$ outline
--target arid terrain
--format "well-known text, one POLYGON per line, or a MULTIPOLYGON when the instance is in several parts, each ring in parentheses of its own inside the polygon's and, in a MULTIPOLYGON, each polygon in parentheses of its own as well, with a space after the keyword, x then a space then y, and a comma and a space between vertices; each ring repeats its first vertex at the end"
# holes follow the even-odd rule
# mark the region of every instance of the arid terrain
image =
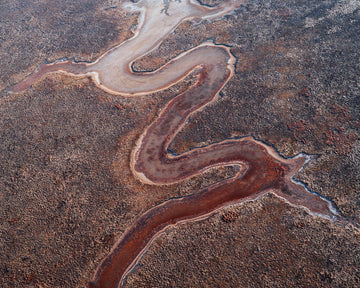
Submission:
MULTIPOLYGON (((273 194, 268 194, 259 199, 222 208, 203 220, 186 222, 170 228, 154 240, 146 252, 124 280, 123 287, 360 287, 360 63, 360 5, 357 0, 303 1, 248 0, 231 14, 215 20, 184 21, 156 49, 132 64, 135 71, 153 71, 173 58, 206 41, 227 46, 236 59, 234 75, 222 90, 218 99, 192 116, 168 147, 175 154, 232 138, 250 136, 271 146, 283 157, 293 157, 301 152, 311 155, 311 160, 295 177, 309 189, 327 198, 347 221, 341 223, 313 215, 303 208, 295 207, 273 194)), ((5 0, 0 3, 0 218, 0 287, 85 287, 100 263, 123 233, 141 214, 171 198, 187 195, 237 173, 236 167, 213 168, 202 174, 175 184, 157 186, 145 184, 135 177, 130 168, 131 154, 140 135, 158 116, 171 99, 194 83, 194 74, 165 90, 141 96, 125 97, 109 93, 98 87, 89 76, 75 77, 58 73, 46 75, 24 92, 11 94, 6 89, 22 80, 40 65, 62 59, 91 62, 116 45, 132 37, 138 23, 138 13, 130 13, 121 8, 122 0, 95 1, 5 0)), ((224 1, 200 1, 205 5, 216 6, 224 1)))

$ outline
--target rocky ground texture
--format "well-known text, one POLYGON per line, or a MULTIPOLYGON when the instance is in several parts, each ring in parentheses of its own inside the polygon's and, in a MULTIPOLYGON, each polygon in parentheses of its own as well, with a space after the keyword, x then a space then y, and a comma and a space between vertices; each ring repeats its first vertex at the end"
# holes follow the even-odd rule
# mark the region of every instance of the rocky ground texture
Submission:
MULTIPOLYGON (((360 233, 357 227, 360 220, 360 81, 359 62, 360 40, 360 3, 355 0, 286 1, 250 0, 221 21, 181 24, 155 51, 134 63, 134 70, 153 70, 177 55, 205 41, 228 45, 236 58, 236 73, 221 93, 220 99, 192 117, 169 148, 176 153, 232 137, 250 135, 273 146, 285 157, 292 157, 301 152, 313 155, 312 160, 296 177, 310 189, 331 200, 339 210, 352 224, 339 224, 308 214, 304 209, 292 207, 272 194, 258 200, 221 209, 206 220, 183 224, 168 230, 156 240, 125 280, 124 287, 356 287, 360 285, 360 233)), ((168 101, 192 82, 191 77, 167 90, 147 96, 128 98, 114 96, 99 89, 87 77, 75 78, 53 73, 22 94, 10 95, 2 90, 0 99, 0 287, 83 287, 116 240, 138 215, 169 198, 188 194, 237 172, 232 167, 213 169, 202 175, 178 184, 156 187, 142 184, 132 176, 129 166, 130 154, 138 137, 157 116, 168 101)), ((5 0, 0 3, 0 90, 19 81, 41 64, 65 58, 91 62, 108 49, 130 37, 138 18, 119 9, 120 1, 33 1, 5 0)), ((208 5, 216 5, 222 1, 201 1, 208 5)))

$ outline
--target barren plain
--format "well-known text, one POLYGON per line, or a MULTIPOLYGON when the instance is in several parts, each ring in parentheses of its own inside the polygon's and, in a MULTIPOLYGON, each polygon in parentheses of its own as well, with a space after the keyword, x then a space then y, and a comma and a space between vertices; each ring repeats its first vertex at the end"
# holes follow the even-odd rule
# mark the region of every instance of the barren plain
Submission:
MULTIPOLYGON (((360 117, 359 65, 360 37, 360 4, 357 0, 329 1, 284 1, 250 0, 220 19, 185 21, 166 37, 159 47, 132 64, 135 71, 153 71, 177 56, 207 41, 227 46, 236 60, 234 75, 222 90, 218 99, 193 115, 171 143, 168 150, 176 154, 232 138, 250 136, 271 146, 282 156, 288 158, 304 152, 312 158, 295 177, 309 189, 328 199, 347 221, 341 223, 311 214, 302 207, 294 207, 274 194, 267 194, 259 199, 222 208, 203 220, 186 222, 168 229, 155 239, 124 280, 123 287, 358 287, 360 283, 360 143, 359 139, 360 117)), ((217 167, 197 176, 174 184, 158 186, 143 184, 130 170, 131 154, 140 135, 159 115, 169 101, 195 82, 194 74, 164 91, 132 97, 124 97, 104 91, 88 76, 74 77, 58 73, 47 75, 24 92, 13 94, 7 93, 7 88, 19 82, 41 65, 63 59, 92 62, 114 46, 132 37, 139 22, 139 13, 131 13, 121 8, 122 1, 35 1, 5 0, 0 3, 0 129, 0 287, 85 287, 98 266, 124 232, 141 214, 171 198, 185 196, 237 173, 236 167, 217 167)), ((224 1, 201 1, 203 5, 219 6, 224 1)))

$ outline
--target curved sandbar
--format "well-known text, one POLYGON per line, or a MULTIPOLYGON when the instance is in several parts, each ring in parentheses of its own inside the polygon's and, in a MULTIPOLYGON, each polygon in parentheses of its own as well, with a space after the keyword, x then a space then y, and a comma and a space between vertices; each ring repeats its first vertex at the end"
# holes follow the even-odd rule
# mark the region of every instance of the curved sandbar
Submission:
POLYGON ((59 71, 75 75, 91 75, 99 87, 112 93, 128 96, 145 94, 164 89, 178 82, 191 72, 195 71, 197 78, 195 84, 169 102, 155 121, 147 128, 138 141, 131 158, 131 168, 135 176, 144 183, 158 185, 177 182, 201 173, 211 167, 223 165, 240 165, 240 172, 233 178, 224 180, 191 195, 176 199, 171 199, 151 209, 138 218, 128 229, 99 266, 89 287, 120 287, 125 275, 136 263, 154 238, 170 225, 203 217, 230 203, 252 200, 270 191, 294 205, 306 207, 311 213, 334 219, 337 215, 330 202, 308 191, 301 185, 294 183, 290 178, 306 163, 306 157, 297 157, 290 159, 284 159, 272 148, 250 137, 234 140, 228 140, 205 147, 192 150, 177 156, 170 155, 167 150, 169 144, 191 115, 215 99, 219 92, 233 74, 234 59, 228 47, 207 43, 201 45, 182 54, 154 72, 148 73, 136 73, 131 70, 131 63, 157 47, 161 42, 178 24, 187 19, 202 18, 216 18, 232 11, 240 1, 231 1, 216 8, 204 7, 191 0, 179 3, 173 1, 166 12, 161 14, 162 2, 157 0, 145 0, 134 4, 125 4, 125 9, 141 11, 141 20, 134 37, 117 46, 106 53, 94 63, 74 63, 70 61, 42 65, 30 76, 9 90, 14 93, 24 90, 47 73, 59 71))

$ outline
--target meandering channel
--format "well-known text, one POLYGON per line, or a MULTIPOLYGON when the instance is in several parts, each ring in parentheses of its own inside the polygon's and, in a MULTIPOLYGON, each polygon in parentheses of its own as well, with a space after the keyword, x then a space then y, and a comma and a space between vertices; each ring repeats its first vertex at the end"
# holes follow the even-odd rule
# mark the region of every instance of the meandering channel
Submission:
POLYGON ((148 184, 159 185, 177 182, 201 173, 212 167, 224 165, 238 165, 240 169, 235 177, 221 181, 193 194, 177 199, 171 199, 151 209, 139 217, 127 230, 113 248, 111 252, 98 267, 96 272, 88 287, 120 287, 124 278, 155 237, 170 225, 203 217, 226 205, 254 199, 270 191, 294 205, 304 207, 312 213, 333 219, 338 216, 330 202, 316 194, 310 192, 302 185, 295 183, 291 178, 307 162, 307 157, 301 155, 291 159, 284 159, 271 147, 250 137, 233 140, 228 140, 201 148, 198 148, 176 156, 168 154, 167 149, 172 140, 185 123, 190 115, 216 99, 220 90, 234 74, 234 59, 228 47, 207 42, 180 55, 156 71, 138 73, 131 70, 131 63, 156 48, 166 36, 170 33, 183 21, 189 19, 215 19, 233 11, 241 1, 231 1, 214 8, 203 6, 194 1, 173 2, 154 0, 144 0, 139 2, 124 4, 123 8, 129 11, 140 11, 140 21, 134 36, 110 50, 93 63, 77 63, 68 61, 42 65, 28 77, 16 85, 10 88, 8 92, 17 93, 23 91, 48 73, 61 71, 73 75, 91 75, 97 85, 108 92, 125 96, 133 96, 147 94, 164 89, 180 81, 193 71, 197 77, 195 83, 183 93, 175 96, 166 106, 156 120, 144 131, 132 153, 131 168, 135 176, 141 181, 148 184))

